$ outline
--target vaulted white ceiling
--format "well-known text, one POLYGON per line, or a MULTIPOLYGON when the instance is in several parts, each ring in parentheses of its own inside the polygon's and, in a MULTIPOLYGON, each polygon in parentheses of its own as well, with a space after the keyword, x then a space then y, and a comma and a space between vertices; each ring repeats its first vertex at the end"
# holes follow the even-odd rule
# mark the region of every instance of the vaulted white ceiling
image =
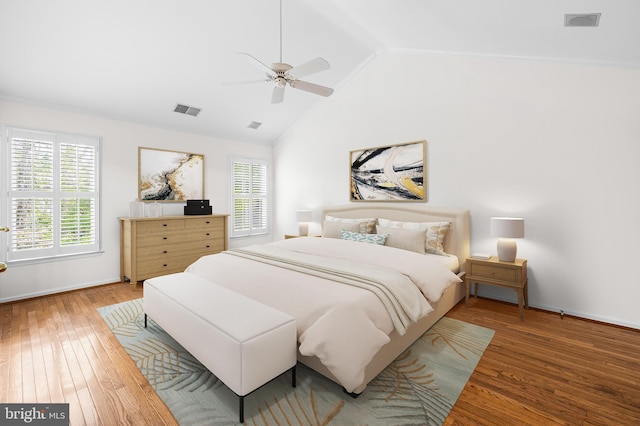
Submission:
MULTIPOLYGON (((270 104, 272 85, 265 82, 242 85, 228 83, 261 79, 265 75, 245 61, 238 52, 249 53, 267 65, 280 60, 280 0, 109 0, 0 0, 0 97, 55 106, 112 118, 235 140, 271 144, 294 123, 326 98, 287 87, 283 104, 270 104), (178 102, 203 109, 198 118, 172 112, 178 102), (257 130, 247 127, 253 121, 263 123, 257 130)), ((331 63, 330 69, 301 79, 331 87, 337 90, 377 53, 399 49, 460 54, 502 56, 640 68, 640 0, 283 0, 282 25, 282 61, 295 66, 319 56, 331 63), (602 13, 598 28, 564 28, 564 13, 602 13)), ((389 84, 403 75, 400 71, 379 84, 389 84)))

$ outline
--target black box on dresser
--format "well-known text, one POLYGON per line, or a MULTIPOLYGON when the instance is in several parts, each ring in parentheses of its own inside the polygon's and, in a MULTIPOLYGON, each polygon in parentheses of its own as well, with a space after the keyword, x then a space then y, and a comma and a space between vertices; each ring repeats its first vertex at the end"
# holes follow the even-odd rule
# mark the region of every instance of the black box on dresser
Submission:
POLYGON ((212 215, 212 207, 209 203, 209 200, 187 200, 187 204, 184 208, 184 215, 212 215))

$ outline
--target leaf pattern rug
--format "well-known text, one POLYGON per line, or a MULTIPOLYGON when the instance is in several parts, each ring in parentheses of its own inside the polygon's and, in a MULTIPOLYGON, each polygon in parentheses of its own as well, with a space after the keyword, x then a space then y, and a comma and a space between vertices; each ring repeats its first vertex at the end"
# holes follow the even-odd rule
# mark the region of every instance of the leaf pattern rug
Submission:
MULTIPOLYGON (((341 387, 299 363, 297 369, 297 388, 292 388, 290 372, 285 374, 257 390, 245 398, 245 425, 372 425, 442 425, 494 334, 492 330, 444 317, 403 353, 374 380, 359 397, 354 398, 344 393, 341 387)), ((104 320, 140 370, 169 408, 181 425, 238 425, 238 397, 203 366, 150 318, 145 330, 142 298, 98 309, 104 320)))

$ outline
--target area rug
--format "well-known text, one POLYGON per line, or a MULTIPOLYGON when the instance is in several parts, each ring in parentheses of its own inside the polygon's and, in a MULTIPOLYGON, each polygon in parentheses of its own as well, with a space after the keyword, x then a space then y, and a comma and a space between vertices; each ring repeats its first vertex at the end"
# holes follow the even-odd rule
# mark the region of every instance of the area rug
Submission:
MULTIPOLYGON (((360 397, 354 398, 344 393, 341 387, 299 363, 297 370, 297 388, 292 388, 290 373, 285 374, 257 390, 245 398, 245 425, 442 425, 493 336, 492 330, 445 317, 440 320, 368 385, 360 397)), ((142 298, 98 309, 104 320, 135 363, 181 425, 238 425, 238 397, 203 366, 151 319, 145 330, 142 298)))

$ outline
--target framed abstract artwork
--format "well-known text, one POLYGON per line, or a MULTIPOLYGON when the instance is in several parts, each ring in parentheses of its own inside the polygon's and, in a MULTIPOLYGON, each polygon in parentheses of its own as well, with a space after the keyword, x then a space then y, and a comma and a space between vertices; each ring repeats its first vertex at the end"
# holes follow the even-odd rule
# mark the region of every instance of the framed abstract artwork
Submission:
POLYGON ((192 199, 204 199, 204 155, 151 148, 138 147, 138 199, 142 201, 181 202, 192 199))
POLYGON ((418 141, 350 151, 350 201, 387 201, 426 202, 427 198, 426 187, 426 141, 418 141))

